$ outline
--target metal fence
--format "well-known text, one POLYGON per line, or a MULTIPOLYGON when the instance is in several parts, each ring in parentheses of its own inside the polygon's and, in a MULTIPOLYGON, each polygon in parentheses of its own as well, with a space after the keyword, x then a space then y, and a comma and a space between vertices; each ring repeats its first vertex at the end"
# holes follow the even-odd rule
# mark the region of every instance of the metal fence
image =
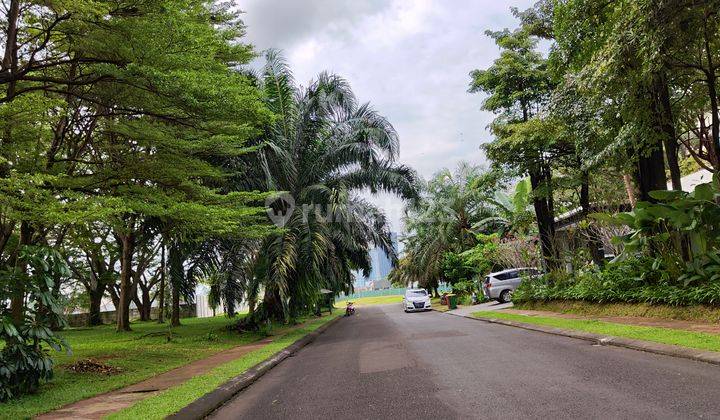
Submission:
MULTIPOLYGON (((336 300, 342 300, 347 298, 354 299, 362 298, 367 297, 388 296, 395 295, 404 295, 406 288, 391 288, 389 289, 372 290, 360 291, 346 296, 342 293, 336 300)), ((442 285, 438 288, 438 292, 442 293, 451 290, 447 285, 442 285)))

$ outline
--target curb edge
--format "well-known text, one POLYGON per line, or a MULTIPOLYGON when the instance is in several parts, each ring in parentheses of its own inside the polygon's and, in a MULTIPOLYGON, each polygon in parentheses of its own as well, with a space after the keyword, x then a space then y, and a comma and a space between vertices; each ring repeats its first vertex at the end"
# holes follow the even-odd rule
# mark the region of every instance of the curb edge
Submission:
POLYGON ((266 373, 286 359, 294 354, 304 347, 312 342, 330 327, 344 317, 339 316, 334 319, 322 325, 315 330, 298 339, 287 347, 255 365, 246 371, 237 376, 232 378, 173 414, 166 417, 166 419, 179 420, 193 420, 203 418, 210 414, 239 393, 259 379, 266 373))
POLYGON ((583 332, 520 322, 497 319, 498 318, 486 318, 472 317, 471 315, 449 314, 450 315, 495 324, 503 325, 533 331, 589 341, 599 345, 619 347, 667 356, 683 358, 712 364, 716 365, 720 365, 720 352, 709 351, 653 342, 620 337, 583 332))

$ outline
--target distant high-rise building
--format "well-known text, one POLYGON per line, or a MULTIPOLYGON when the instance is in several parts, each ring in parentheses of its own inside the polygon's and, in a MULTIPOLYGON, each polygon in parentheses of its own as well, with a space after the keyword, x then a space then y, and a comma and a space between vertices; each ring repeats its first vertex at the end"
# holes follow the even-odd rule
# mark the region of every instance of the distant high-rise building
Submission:
MULTIPOLYGON (((356 281, 355 281, 354 285, 356 289, 361 289, 368 288, 374 285, 376 287, 385 281, 392 269, 392 262, 382 249, 378 247, 374 247, 369 253, 371 264, 371 270, 368 277, 364 276, 363 275, 362 271, 355 272, 356 281)), ((398 251, 398 241, 396 232, 391 232, 391 242, 396 254, 398 251)))

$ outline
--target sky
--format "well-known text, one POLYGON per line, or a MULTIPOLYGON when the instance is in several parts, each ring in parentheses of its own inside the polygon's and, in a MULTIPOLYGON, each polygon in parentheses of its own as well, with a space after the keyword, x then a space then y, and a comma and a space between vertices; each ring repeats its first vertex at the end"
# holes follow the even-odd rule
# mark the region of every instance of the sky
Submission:
MULTIPOLYGON (((247 39, 259 52, 269 48, 281 49, 294 74, 296 81, 305 86, 318 73, 326 70, 340 75, 349 81, 360 102, 370 102, 377 111, 388 118, 398 132, 400 140, 400 162, 413 167, 425 180, 443 168, 453 168, 461 161, 482 165, 485 161, 479 145, 493 139, 487 128, 494 115, 480 110, 483 96, 466 92, 470 83, 469 71, 489 67, 500 52, 484 31, 517 27, 517 22, 510 12, 512 5, 521 9, 529 8, 534 0, 501 1, 496 0, 235 0, 239 8, 244 11, 243 20, 247 26, 247 39)), ((385 194, 372 200, 384 209, 395 231, 402 231, 401 219, 403 203, 398 199, 385 194)))

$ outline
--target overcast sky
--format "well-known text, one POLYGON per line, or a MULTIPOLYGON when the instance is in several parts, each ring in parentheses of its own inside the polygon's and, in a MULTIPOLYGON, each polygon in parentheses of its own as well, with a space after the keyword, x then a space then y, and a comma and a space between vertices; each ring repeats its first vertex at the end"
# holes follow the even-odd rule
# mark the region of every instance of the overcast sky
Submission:
MULTIPOLYGON (((400 161, 414 168, 426 179, 444 167, 454 167, 461 159, 476 164, 485 161, 478 145, 491 139, 487 126, 493 115, 479 110, 482 96, 467 93, 470 70, 488 67, 499 53, 491 39, 484 35, 484 31, 516 27, 517 23, 510 11, 511 6, 527 9, 533 0, 502 1, 495 0, 234 0, 245 13, 243 19, 247 26, 247 39, 260 51, 271 47, 282 50, 291 67, 298 82, 305 85, 319 72, 326 70, 339 74, 347 79, 361 102, 368 101, 395 126, 400 136, 400 161)), ((397 199, 383 197, 375 201, 387 212, 395 230, 402 230, 399 222, 401 205, 397 199)))

